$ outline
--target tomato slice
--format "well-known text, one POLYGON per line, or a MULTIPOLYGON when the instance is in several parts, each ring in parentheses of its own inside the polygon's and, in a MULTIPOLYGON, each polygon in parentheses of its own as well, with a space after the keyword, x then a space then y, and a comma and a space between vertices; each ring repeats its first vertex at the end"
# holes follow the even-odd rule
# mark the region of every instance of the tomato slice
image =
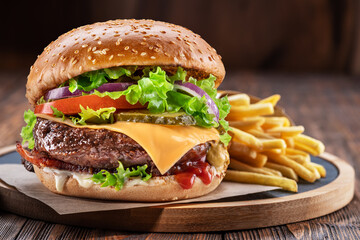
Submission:
POLYGON ((86 108, 88 107, 94 110, 97 110, 101 108, 115 107, 117 109, 139 109, 147 107, 138 103, 134 105, 127 102, 125 96, 122 96, 118 99, 114 100, 107 96, 103 97, 100 97, 96 95, 87 95, 85 96, 76 97, 72 98, 62 99, 47 103, 41 104, 36 106, 34 112, 38 114, 44 114, 53 115, 53 110, 51 109, 51 105, 65 114, 69 115, 76 114, 81 112, 80 105, 86 108))

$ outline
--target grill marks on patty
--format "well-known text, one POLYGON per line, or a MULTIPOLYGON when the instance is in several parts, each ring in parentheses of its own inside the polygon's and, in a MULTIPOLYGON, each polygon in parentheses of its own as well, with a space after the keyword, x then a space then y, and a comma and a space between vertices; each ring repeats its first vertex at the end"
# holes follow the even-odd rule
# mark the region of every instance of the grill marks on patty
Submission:
MULTIPOLYGON (((98 169, 113 169, 118 167, 118 161, 121 161, 125 168, 130 167, 147 164, 150 173, 156 176, 161 175, 148 154, 136 141, 124 134, 103 129, 75 128, 45 119, 38 118, 33 133, 35 141, 35 146, 34 151, 51 159, 59 160, 73 165, 93 168, 98 169)), ((205 157, 210 146, 209 142, 196 146, 186 153, 165 175, 170 175, 175 167, 185 161, 190 161, 205 157)))

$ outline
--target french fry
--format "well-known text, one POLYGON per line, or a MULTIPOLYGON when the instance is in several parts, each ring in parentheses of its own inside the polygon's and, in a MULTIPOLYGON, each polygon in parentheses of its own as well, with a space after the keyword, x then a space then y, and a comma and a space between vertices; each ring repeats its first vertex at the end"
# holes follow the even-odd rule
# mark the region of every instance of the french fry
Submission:
POLYGON ((280 99, 282 97, 278 94, 276 94, 271 96, 270 96, 261 100, 256 103, 256 104, 271 103, 274 107, 280 99))
POLYGON ((246 130, 254 128, 258 128, 259 127, 265 122, 265 118, 263 117, 252 117, 248 118, 245 118, 241 121, 229 121, 229 126, 237 128, 241 130, 246 130))
POLYGON ((261 151, 269 150, 274 149, 284 149, 285 151, 286 145, 286 144, 284 140, 282 139, 260 139, 260 140, 262 144, 262 149, 261 151))
POLYGON ((291 159, 283 155, 270 154, 268 153, 267 155, 270 161, 289 167, 293 169, 296 173, 299 176, 305 180, 309 182, 313 182, 317 179, 316 178, 315 174, 308 170, 307 168, 291 159))
POLYGON ((281 172, 280 171, 265 167, 260 168, 265 171, 269 172, 273 175, 281 177, 283 176, 281 172))
POLYGON ((277 127, 286 127, 290 126, 290 124, 289 120, 285 117, 264 117, 265 120, 261 127, 264 129, 267 129, 277 127))
POLYGON ((282 188, 282 189, 294 192, 297 192, 297 184, 294 180, 282 177, 266 175, 261 174, 257 173, 247 172, 232 170, 227 170, 226 174, 224 179, 228 181, 239 182, 244 183, 257 184, 271 186, 277 186, 282 188))
POLYGON ((309 171, 310 171, 314 173, 316 177, 316 179, 320 179, 321 177, 321 176, 316 167, 311 164, 307 162, 301 165, 305 166, 309 171))
POLYGON ((288 137, 286 138, 298 136, 300 134, 304 132, 304 127, 302 126, 290 126, 288 127, 276 127, 269 129, 266 130, 266 133, 271 134, 269 135, 276 134, 277 137, 279 133, 280 135, 280 137, 283 138, 288 137))
POLYGON ((240 171, 252 172, 261 174, 270 175, 274 175, 272 172, 264 170, 261 168, 253 167, 244 163, 241 162, 233 158, 231 158, 229 166, 229 168, 240 171))
POLYGON ((228 99, 231 106, 241 106, 245 105, 246 106, 250 105, 250 99, 248 95, 246 94, 236 94, 234 95, 228 96, 228 99))
POLYGON ((326 170, 322 165, 312 162, 309 163, 312 164, 315 168, 316 166, 316 168, 320 174, 320 176, 324 178, 325 176, 326 178, 326 170))
POLYGON ((298 181, 298 177, 294 170, 290 168, 279 164, 268 162, 265 165, 266 168, 273 169, 278 171, 282 173, 283 176, 294 180, 297 181, 298 181))
POLYGON ((258 138, 267 139, 275 139, 275 137, 263 132, 262 130, 254 129, 249 129, 251 130, 247 130, 247 132, 254 136, 258 138))
POLYGON ((309 154, 305 152, 297 149, 291 148, 287 148, 286 151, 286 155, 301 155, 305 156, 309 154))
POLYGON ((262 149, 262 144, 260 140, 252 135, 241 130, 235 128, 231 128, 233 129, 229 131, 234 134, 233 139, 235 141, 237 141, 243 143, 251 147, 252 148, 258 149, 262 149))
POLYGON ((293 148, 295 146, 294 139, 292 138, 283 138, 286 143, 288 149, 289 148, 293 148))
POLYGON ((252 104, 248 106, 232 106, 229 115, 225 118, 230 121, 236 120, 240 120, 243 118, 248 117, 252 117, 265 115, 269 115, 274 113, 274 109, 271 103, 266 103, 262 104, 252 104))
POLYGON ((310 160, 310 159, 302 155, 285 155, 289 158, 299 163, 300 164, 304 164, 311 161, 310 160))
POLYGON ((276 154, 283 154, 283 149, 272 149, 268 150, 262 151, 263 154, 269 153, 276 154))
POLYGON ((317 151, 309 146, 298 142, 295 142, 295 149, 303 151, 308 153, 314 156, 317 156, 318 155, 318 151, 317 151))
POLYGON ((302 150, 314 155, 315 156, 319 155, 324 152, 325 148, 324 144, 321 142, 311 137, 301 134, 295 137, 294 138, 295 144, 295 148, 298 149, 302 150))
POLYGON ((238 159, 241 159, 242 157, 247 156, 252 159, 255 159, 257 155, 257 152, 253 149, 244 144, 233 141, 231 145, 230 144, 229 153, 230 155, 238 159))

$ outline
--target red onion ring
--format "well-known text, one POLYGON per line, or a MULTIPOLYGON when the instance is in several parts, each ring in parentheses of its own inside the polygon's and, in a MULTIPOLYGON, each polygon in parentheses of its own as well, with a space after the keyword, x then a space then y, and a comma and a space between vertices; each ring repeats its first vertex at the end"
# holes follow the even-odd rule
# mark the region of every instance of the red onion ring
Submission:
POLYGON ((219 119, 219 111, 217 106, 213 99, 202 89, 194 84, 193 84, 189 82, 176 81, 174 85, 175 90, 176 89, 179 89, 193 96, 201 98, 202 98, 204 95, 207 101, 208 109, 208 111, 209 113, 215 115, 215 118, 218 123, 219 119))
MULTIPOLYGON (((53 100, 72 97, 80 96, 84 93, 89 94, 94 92, 94 90, 86 92, 87 91, 77 90, 73 92, 73 93, 69 91, 69 87, 67 86, 65 87, 64 87, 53 89, 49 91, 45 94, 44 98, 46 101, 50 99, 53 100)), ((128 89, 127 88, 136 83, 130 82, 123 82, 121 83, 106 83, 102 85, 98 88, 96 90, 102 93, 104 92, 108 92, 121 91, 128 89)))

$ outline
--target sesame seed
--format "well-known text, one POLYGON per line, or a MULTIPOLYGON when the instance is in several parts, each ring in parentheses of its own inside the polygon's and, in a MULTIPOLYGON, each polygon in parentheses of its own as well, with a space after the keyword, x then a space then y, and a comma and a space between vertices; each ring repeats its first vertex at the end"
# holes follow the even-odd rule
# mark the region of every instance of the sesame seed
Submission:
POLYGON ((90 52, 92 48, 90 46, 87 51, 90 52))
POLYGON ((153 48, 153 46, 149 46, 149 50, 152 50, 153 48))
POLYGON ((132 52, 136 54, 138 53, 138 51, 134 49, 131 49, 132 52))
POLYGON ((160 52, 160 49, 158 48, 154 48, 155 53, 156 52, 160 52))
POLYGON ((84 48, 89 47, 87 46, 89 45, 85 44, 81 46, 84 48))
POLYGON ((158 43, 154 44, 159 48, 162 48, 162 46, 158 43))
POLYGON ((112 60, 114 56, 115 55, 111 55, 109 58, 109 60, 112 60))
POLYGON ((212 61, 212 58, 210 56, 208 57, 209 61, 212 61))
POLYGON ((200 61, 203 62, 203 58, 200 58, 200 61))
POLYGON ((101 45, 103 43, 100 41, 98 41, 98 45, 101 45))
POLYGON ((94 41, 96 41, 100 39, 100 37, 98 35, 95 39, 94 37, 94 41))
POLYGON ((124 50, 128 50, 129 48, 129 46, 125 46, 124 49, 124 50))
POLYGON ((79 68, 80 71, 84 68, 80 65, 79 68))
POLYGON ((116 55, 120 57, 121 56, 126 56, 123 54, 118 54, 116 55))
POLYGON ((174 41, 170 41, 171 44, 175 44, 175 42, 174 41))
POLYGON ((114 37, 116 37, 120 36, 120 34, 114 34, 114 37))
POLYGON ((90 56, 87 57, 89 58, 87 59, 92 60, 92 57, 90 56))
POLYGON ((159 32, 165 34, 167 32, 165 31, 161 31, 159 32))
POLYGON ((154 56, 149 57, 152 59, 156 59, 156 57, 154 56))
POLYGON ((143 37, 143 41, 146 41, 147 40, 146 37, 143 37))
POLYGON ((139 55, 144 56, 148 55, 147 54, 146 52, 143 52, 139 55))
POLYGON ((96 60, 95 58, 94 60, 93 58, 92 63, 95 64, 96 60))
POLYGON ((165 51, 164 55, 169 57, 170 55, 166 52, 165 51))
POLYGON ((74 53, 74 54, 78 54, 79 52, 79 50, 75 50, 74 53))
POLYGON ((148 43, 144 42, 139 43, 142 45, 146 45, 148 43))
POLYGON ((92 49, 93 52, 97 50, 96 49, 98 48, 94 47, 92 49))

